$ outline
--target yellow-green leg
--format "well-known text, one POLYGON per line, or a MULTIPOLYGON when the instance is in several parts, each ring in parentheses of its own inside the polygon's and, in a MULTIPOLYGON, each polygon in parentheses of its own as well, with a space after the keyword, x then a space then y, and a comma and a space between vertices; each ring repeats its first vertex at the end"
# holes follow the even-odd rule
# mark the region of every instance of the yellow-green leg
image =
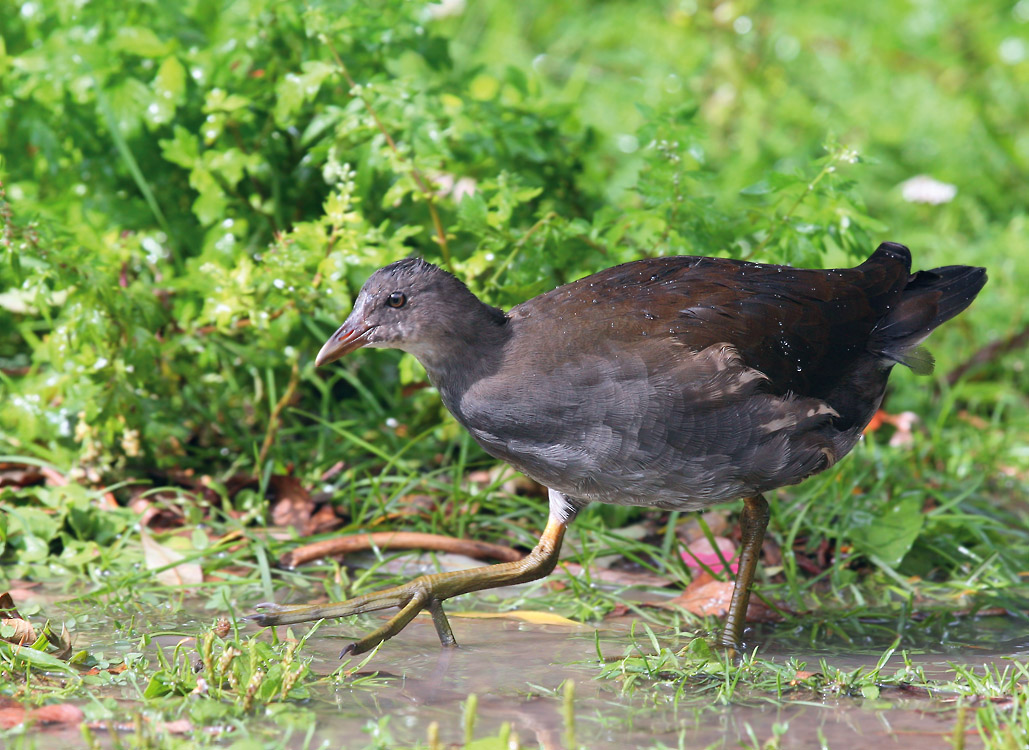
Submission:
POLYGON ((745 624, 752 584, 770 514, 767 501, 760 494, 745 499, 740 521, 742 535, 741 552, 734 590, 726 617, 721 643, 725 648, 736 649, 742 645, 742 637, 745 624))
POLYGON ((560 514, 551 513, 548 523, 536 547, 522 560, 473 569, 421 576, 406 584, 335 603, 293 606, 264 603, 257 605, 258 612, 246 618, 263 626, 285 625, 327 618, 344 617, 398 606, 401 610, 378 629, 343 649, 341 655, 362 653, 397 634, 423 609, 428 609, 443 646, 456 646, 456 641, 442 607, 443 600, 465 593, 531 581, 547 576, 555 568, 567 523, 560 514))

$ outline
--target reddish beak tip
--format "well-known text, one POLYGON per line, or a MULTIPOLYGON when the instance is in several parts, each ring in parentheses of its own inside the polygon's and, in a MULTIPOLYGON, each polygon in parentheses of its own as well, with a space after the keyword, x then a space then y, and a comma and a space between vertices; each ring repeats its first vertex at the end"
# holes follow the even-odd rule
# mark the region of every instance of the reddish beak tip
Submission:
POLYGON ((315 360, 315 365, 320 366, 337 360, 354 350, 364 345, 364 338, 369 330, 348 329, 345 324, 327 340, 318 353, 315 360))

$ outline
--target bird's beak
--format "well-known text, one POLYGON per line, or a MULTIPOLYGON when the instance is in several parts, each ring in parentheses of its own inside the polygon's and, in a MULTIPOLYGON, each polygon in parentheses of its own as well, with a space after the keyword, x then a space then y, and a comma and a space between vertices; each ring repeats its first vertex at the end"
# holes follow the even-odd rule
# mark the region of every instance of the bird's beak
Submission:
POLYGON ((351 352, 365 345, 367 336, 375 327, 366 327, 353 323, 348 320, 327 340, 317 355, 315 362, 317 367, 339 359, 351 352))

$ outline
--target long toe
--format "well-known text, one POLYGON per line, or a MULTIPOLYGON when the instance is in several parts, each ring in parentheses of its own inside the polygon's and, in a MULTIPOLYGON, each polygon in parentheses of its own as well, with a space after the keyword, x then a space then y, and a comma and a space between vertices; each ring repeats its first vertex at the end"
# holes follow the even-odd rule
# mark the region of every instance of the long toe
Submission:
MULTIPOLYGON (((363 638, 345 647, 341 653, 340 658, 348 654, 358 654, 369 650, 399 632, 420 612, 428 607, 430 601, 429 588, 424 580, 416 579, 406 584, 338 603, 290 606, 267 602, 256 605, 258 612, 245 618, 262 626, 286 625, 325 618, 342 617, 401 605, 400 611, 381 626, 363 638)), ((454 640, 438 602, 433 609, 433 619, 442 642, 451 646, 454 640)))
POLYGON ((283 605, 267 602, 256 605, 257 612, 245 618, 262 626, 283 625, 348 616, 395 607, 404 607, 414 599, 423 598, 424 583, 418 578, 409 583, 354 598, 341 602, 301 605, 283 605))

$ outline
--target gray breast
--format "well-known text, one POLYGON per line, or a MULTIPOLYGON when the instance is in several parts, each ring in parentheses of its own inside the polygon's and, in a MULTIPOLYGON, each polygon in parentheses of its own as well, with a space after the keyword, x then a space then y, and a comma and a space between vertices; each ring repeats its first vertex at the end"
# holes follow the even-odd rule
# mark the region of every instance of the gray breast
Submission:
POLYGON ((688 510, 797 482, 831 464, 842 453, 836 449, 831 422, 834 412, 820 400, 767 394, 764 375, 744 365, 733 348, 723 343, 697 352, 679 346, 660 362, 643 357, 644 349, 621 345, 616 353, 600 349, 567 361, 544 357, 531 367, 521 367, 521 379, 486 377, 470 385, 450 409, 489 454, 506 461, 544 485, 577 499, 688 510))

